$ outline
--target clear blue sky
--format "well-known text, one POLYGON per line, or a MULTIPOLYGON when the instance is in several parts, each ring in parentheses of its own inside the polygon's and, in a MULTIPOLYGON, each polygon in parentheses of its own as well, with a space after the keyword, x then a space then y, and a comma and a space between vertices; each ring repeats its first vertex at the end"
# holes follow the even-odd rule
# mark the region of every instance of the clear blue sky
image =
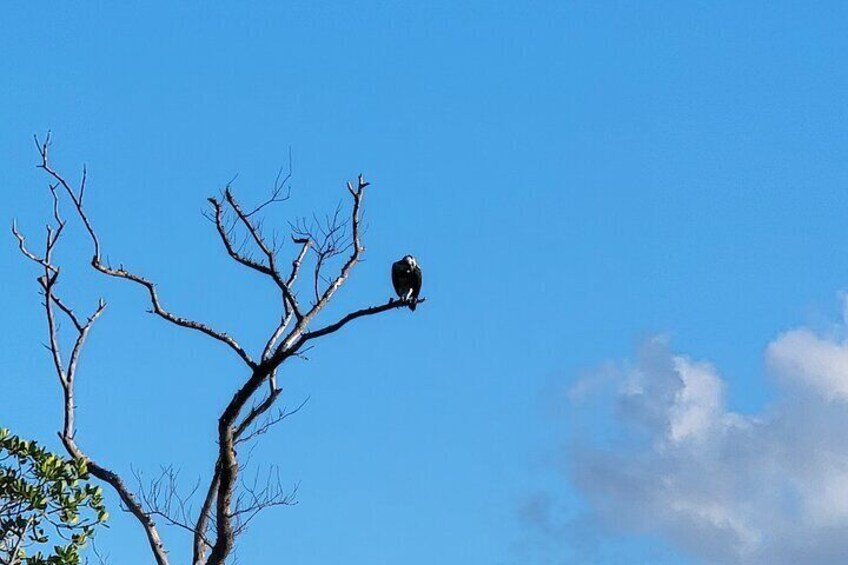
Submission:
MULTIPOLYGON (((786 398, 764 361, 765 350, 785 330, 802 326, 830 328, 841 312, 835 295, 848 284, 848 66, 848 9, 838 3, 679 3, 564 2, 180 3, 126 3, 121 7, 92 2, 84 5, 5 4, 0 11, 0 217, 38 236, 50 204, 30 136, 53 130, 55 164, 72 176, 88 164, 90 212, 109 256, 156 280, 168 308, 219 325, 255 349, 276 319, 276 295, 270 285, 226 260, 210 224, 200 216, 206 200, 238 172, 235 189, 247 202, 262 199, 293 148, 293 202, 270 211, 267 222, 281 227, 299 213, 330 208, 346 195, 343 183, 362 171, 369 178, 367 256, 330 314, 383 301, 391 294, 388 264, 408 252, 420 258, 428 302, 413 314, 403 311, 365 320, 326 340, 282 376, 289 406, 311 397, 305 409, 266 437, 252 460, 280 465, 284 482, 300 485, 298 507, 270 511, 254 524, 238 552, 242 563, 283 562, 302 564, 496 564, 581 562, 694 562, 707 557, 663 522, 643 527, 615 522, 574 464, 579 428, 615 435, 624 422, 592 411, 577 423, 564 392, 603 365, 637 367, 640 347, 654 334, 668 335, 671 350, 712 363, 724 386, 727 411, 763 415, 786 398), (556 526, 540 527, 532 507, 553 503, 556 526)), ((164 463, 181 467, 187 487, 211 471, 215 416, 244 377, 228 350, 149 316, 141 291, 86 270, 87 247, 74 244, 62 254, 65 297, 84 306, 104 295, 111 306, 91 334, 79 377, 79 441, 92 455, 127 475, 131 466, 151 475, 164 463)), ((0 310, 7 334, 0 349, 0 423, 58 449, 59 391, 44 350, 45 330, 32 267, 20 258, 10 234, 0 246, 0 310)), ((115 511, 116 520, 98 545, 121 565, 150 563, 140 530, 115 511)), ((176 562, 184 562, 189 543, 181 531, 164 531, 176 562)))

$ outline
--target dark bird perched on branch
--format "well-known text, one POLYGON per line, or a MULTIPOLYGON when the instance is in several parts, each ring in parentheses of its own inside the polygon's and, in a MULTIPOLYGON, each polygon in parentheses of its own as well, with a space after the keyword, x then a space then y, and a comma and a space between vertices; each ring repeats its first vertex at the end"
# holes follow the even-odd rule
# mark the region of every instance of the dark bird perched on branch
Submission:
POLYGON ((416 307, 422 283, 422 272, 415 259, 412 255, 407 255, 400 260, 392 264, 392 280, 394 288, 401 300, 409 303, 410 310, 414 311, 416 307))

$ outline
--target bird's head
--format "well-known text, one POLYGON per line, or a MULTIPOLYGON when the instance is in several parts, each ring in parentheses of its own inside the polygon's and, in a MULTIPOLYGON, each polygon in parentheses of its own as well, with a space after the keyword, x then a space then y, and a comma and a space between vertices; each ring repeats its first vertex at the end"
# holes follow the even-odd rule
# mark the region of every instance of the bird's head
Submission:
POLYGON ((405 255, 402 260, 406 263, 411 267, 415 267, 417 266, 417 262, 415 258, 411 255, 405 255))

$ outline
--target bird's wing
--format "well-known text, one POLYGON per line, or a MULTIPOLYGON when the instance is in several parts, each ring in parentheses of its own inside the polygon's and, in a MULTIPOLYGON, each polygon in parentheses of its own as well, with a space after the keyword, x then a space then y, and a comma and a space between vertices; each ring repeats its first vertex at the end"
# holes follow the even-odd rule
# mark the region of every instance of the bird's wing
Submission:
POLYGON ((407 287, 406 272, 405 265, 401 262, 396 262, 392 264, 392 280, 393 286, 397 294, 401 295, 405 293, 407 287))
POLYGON ((421 289, 423 278, 422 271, 418 265, 412 269, 411 276, 411 284, 413 291, 413 297, 417 299, 421 289))

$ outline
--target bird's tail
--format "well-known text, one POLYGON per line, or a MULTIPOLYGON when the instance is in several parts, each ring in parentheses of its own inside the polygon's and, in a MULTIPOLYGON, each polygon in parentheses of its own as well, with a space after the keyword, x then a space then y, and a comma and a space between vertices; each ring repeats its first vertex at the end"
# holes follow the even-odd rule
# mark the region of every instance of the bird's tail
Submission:
POLYGON ((409 304, 409 308, 411 311, 415 311, 417 304, 417 299, 415 298, 411 298, 411 300, 409 304))

